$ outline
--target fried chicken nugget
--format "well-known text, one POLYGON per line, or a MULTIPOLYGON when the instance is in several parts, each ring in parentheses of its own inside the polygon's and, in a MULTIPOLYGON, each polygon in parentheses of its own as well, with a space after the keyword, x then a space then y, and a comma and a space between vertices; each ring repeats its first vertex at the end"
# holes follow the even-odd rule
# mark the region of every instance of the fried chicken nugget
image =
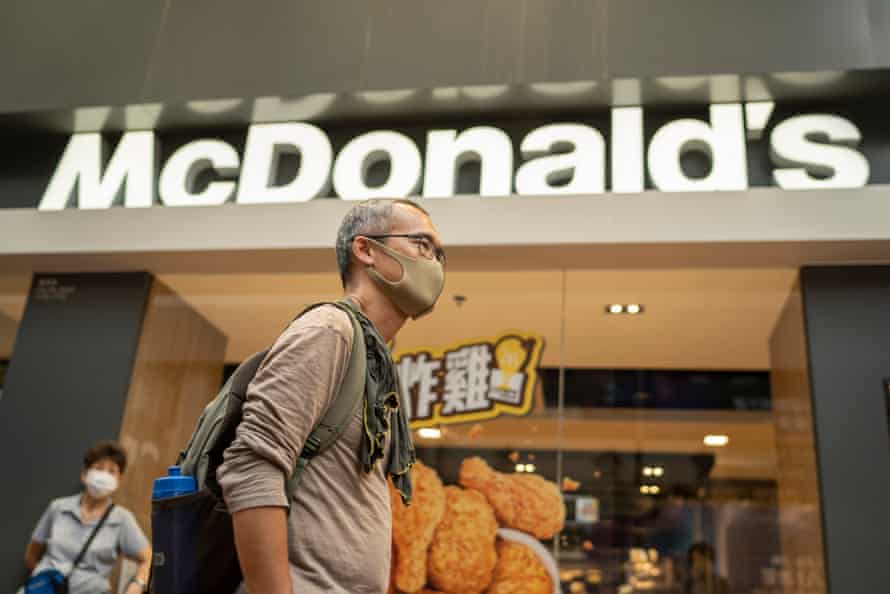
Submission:
POLYGON ((435 532, 428 556, 428 577, 430 586, 447 594, 478 594, 486 590, 490 584, 497 559, 495 546, 497 525, 494 513, 484 496, 475 491, 465 490, 455 486, 445 487, 446 509, 444 517, 435 532))
POLYGON ((473 457, 463 460, 459 475, 459 482, 463 487, 481 492, 492 506, 497 518, 504 527, 520 530, 540 539, 550 539, 563 528, 565 519, 565 509, 562 497, 556 484, 533 474, 507 474, 494 471, 482 458, 473 457))
POLYGON ((494 572, 494 580, 487 594, 553 594, 551 577, 535 552, 530 548, 522 544, 501 540, 497 542, 498 559, 494 572))
POLYGON ((406 507, 402 502, 400 496, 390 482, 390 488, 393 528, 392 536, 395 549, 393 579, 396 588, 401 592, 412 593, 421 590, 427 580, 427 550, 433 538, 434 531, 442 519, 445 509, 445 493, 443 485, 436 471, 418 461, 412 468, 413 495, 411 505, 406 507))

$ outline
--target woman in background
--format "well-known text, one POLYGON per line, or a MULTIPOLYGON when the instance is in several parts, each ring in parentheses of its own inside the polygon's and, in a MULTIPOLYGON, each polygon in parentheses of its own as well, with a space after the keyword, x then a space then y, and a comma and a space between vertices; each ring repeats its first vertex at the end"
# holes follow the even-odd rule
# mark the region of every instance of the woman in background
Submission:
POLYGON ((25 563, 32 576, 45 570, 54 569, 66 576, 70 574, 69 585, 70 594, 110 594, 109 576, 119 555, 138 562, 140 566, 126 590, 126 594, 140 594, 145 591, 150 565, 151 550, 148 541, 131 512, 116 504, 78 565, 72 573, 73 563, 96 526, 112 504, 112 497, 118 487, 127 464, 126 452, 118 445, 111 442, 102 442, 91 448, 84 455, 81 477, 83 491, 78 494, 53 500, 39 520, 25 554, 25 563))

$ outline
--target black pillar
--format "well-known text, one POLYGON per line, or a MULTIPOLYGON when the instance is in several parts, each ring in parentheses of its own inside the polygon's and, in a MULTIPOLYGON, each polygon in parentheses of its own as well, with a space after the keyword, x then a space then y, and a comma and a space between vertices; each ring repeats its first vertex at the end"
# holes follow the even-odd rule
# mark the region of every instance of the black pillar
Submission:
POLYGON ((0 507, 3 511, 3 528, 0 532, 0 592, 15 592, 24 576, 23 554, 37 520, 51 499, 77 493, 83 452, 97 440, 118 438, 152 278, 147 272, 91 274, 41 274, 34 277, 12 355, 0 404, 0 466, 4 476, 0 493, 0 507))
POLYGON ((890 547, 890 438, 884 380, 890 377, 890 266, 814 266, 801 269, 801 282, 814 417, 829 588, 830 594, 872 594, 889 591, 890 565, 887 561, 887 551, 890 547))

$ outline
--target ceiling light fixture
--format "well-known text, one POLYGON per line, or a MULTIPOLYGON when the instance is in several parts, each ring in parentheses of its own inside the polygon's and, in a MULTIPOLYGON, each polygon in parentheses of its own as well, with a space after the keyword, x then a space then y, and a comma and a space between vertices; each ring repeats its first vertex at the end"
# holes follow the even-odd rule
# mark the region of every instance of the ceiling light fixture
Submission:
POLYGON ((726 446, 729 442, 729 436, 725 435, 713 434, 709 434, 704 437, 704 445, 711 447, 721 447, 726 446))
POLYGON ((645 310, 645 307, 640 303, 622 304, 614 303, 605 305, 605 313, 609 315, 627 314, 632 315, 642 314, 645 310))
POLYGON ((435 428, 422 428, 418 430, 418 436, 425 439, 441 439, 442 435, 441 429, 435 428))

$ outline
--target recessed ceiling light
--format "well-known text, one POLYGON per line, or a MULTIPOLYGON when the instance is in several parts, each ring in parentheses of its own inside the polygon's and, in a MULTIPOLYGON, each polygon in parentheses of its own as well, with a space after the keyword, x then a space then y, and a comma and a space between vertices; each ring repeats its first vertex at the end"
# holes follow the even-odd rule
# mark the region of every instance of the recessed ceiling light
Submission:
POLYGON ((632 315, 641 314, 645 311, 645 307, 641 304, 636 303, 628 304, 622 304, 614 303, 605 305, 605 313, 614 315, 621 314, 628 314, 632 315))
POLYGON ((442 433, 440 429, 436 428, 422 428, 418 430, 418 436, 422 438, 429 439, 439 439, 442 437, 442 433))
POLYGON ((515 471, 521 473, 526 472, 526 465, 521 463, 520 464, 516 464, 515 469, 515 471))
POLYGON ((715 434, 709 434, 704 437, 704 445, 712 447, 721 447, 726 446, 729 442, 729 436, 725 435, 715 434))

